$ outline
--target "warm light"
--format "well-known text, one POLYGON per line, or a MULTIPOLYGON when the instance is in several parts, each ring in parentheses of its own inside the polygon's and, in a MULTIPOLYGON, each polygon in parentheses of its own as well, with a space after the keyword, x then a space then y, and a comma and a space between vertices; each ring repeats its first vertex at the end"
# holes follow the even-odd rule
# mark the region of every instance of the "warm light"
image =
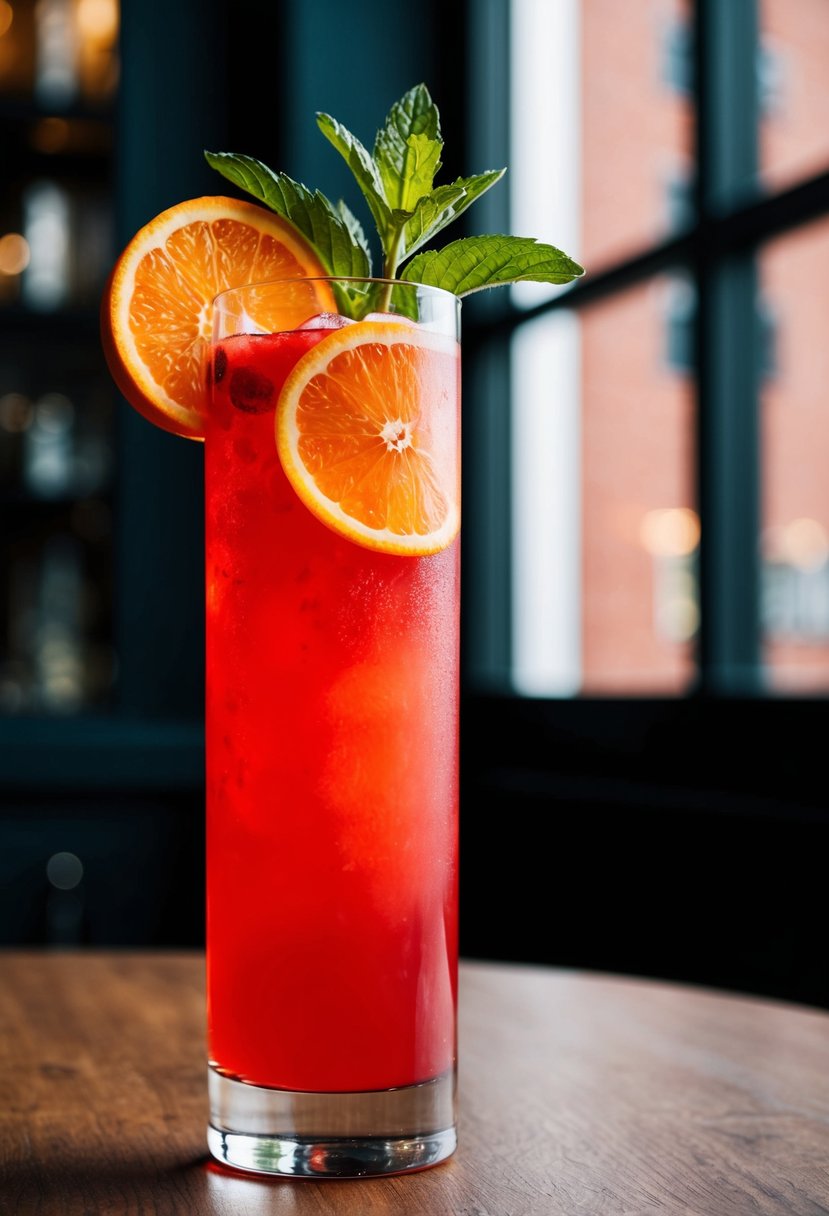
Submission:
POLYGON ((40 151, 46 153, 51 153, 59 151, 66 147, 70 133, 70 126, 66 119, 55 117, 45 117, 38 122, 33 130, 31 140, 33 145, 40 151))
POLYGON ((28 266, 30 258, 30 251, 28 243, 23 236, 17 233, 8 233, 0 239, 0 273, 11 276, 18 275, 28 266))
POLYGON ((660 557, 678 557, 690 555, 698 546, 700 535, 700 525, 697 513, 687 507, 663 508, 651 510, 643 517, 640 528, 641 543, 652 555, 660 557))
POLYGON ((11 434, 18 434, 26 431, 31 425, 33 417, 33 408, 31 400, 21 393, 11 392, 0 397, 0 428, 11 434))
POLYGON ((12 25, 14 15, 12 7, 8 0, 0 0, 0 37, 6 34, 12 25))
POLYGON ((118 9, 116 0, 79 0, 76 13, 77 25, 83 38, 102 43, 108 43, 114 40, 118 26, 118 9))
POLYGON ((781 547, 784 558, 794 567, 804 570, 816 569, 824 563, 829 553, 829 538, 823 525, 815 519, 804 517, 793 520, 784 528, 781 540, 781 547))

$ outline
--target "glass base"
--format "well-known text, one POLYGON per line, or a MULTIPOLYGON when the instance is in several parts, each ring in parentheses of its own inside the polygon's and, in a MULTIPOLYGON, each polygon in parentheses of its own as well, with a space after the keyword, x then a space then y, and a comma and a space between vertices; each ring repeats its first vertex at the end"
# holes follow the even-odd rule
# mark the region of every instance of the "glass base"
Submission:
POLYGON ((209 1150, 216 1159, 240 1170, 288 1176, 351 1178, 393 1174, 426 1168, 447 1159, 455 1150, 457 1142, 455 1122, 455 1077, 453 1072, 424 1083, 389 1090, 346 1093, 295 1092, 255 1086, 225 1077, 210 1067, 208 1074, 210 1117, 207 1136, 209 1150))

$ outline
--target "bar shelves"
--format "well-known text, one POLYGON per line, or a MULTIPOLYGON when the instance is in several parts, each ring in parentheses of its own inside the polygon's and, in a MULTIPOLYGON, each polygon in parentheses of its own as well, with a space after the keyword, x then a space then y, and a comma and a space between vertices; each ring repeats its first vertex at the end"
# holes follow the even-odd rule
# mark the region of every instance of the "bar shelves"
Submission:
POLYGON ((116 665, 112 640, 113 391, 100 348, 96 311, 113 252, 112 180, 119 10, 116 0, 0 0, 0 143, 4 150, 4 171, 0 194, 0 716, 50 716, 106 709, 116 665))

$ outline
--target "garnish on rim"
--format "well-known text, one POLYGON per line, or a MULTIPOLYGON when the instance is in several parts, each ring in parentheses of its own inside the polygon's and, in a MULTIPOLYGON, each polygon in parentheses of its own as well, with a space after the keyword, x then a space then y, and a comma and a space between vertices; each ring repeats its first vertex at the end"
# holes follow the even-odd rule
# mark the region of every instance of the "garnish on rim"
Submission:
MULTIPOLYGON (((418 84, 392 106, 370 152, 352 133, 328 114, 317 114, 318 127, 348 164, 370 210, 382 247, 382 277, 441 287, 461 297, 484 288, 526 280, 564 285, 583 274, 583 268, 557 248, 528 238, 505 235, 473 236, 450 243, 439 250, 417 253, 503 176, 505 169, 491 170, 435 187, 443 145, 438 110, 424 84, 418 84)), ((367 276, 372 273, 371 249, 359 221, 343 201, 336 203, 247 155, 205 151, 207 162, 225 177, 290 222, 314 248, 330 277, 367 276)), ((337 292, 340 311, 358 320, 370 311, 384 311, 389 297, 372 298, 370 289, 337 292)))
POLYGON ((328 527, 369 549, 405 555, 428 555, 446 548, 457 535, 460 517, 456 436, 447 436, 439 429, 447 424, 441 401, 454 392, 458 371, 458 345, 441 336, 407 324, 364 321, 334 331, 299 360, 285 382, 277 405, 277 444, 282 465, 301 500, 328 527))
MULTIPOLYGON (((159 427, 189 438, 204 438, 204 349, 211 339, 213 298, 223 290, 261 280, 299 276, 280 300, 280 324, 303 322, 311 313, 334 309, 335 303, 327 284, 300 277, 325 274, 315 254, 295 228, 270 211, 247 202, 223 197, 206 197, 180 203, 157 216, 134 236, 118 259, 108 281, 101 303, 101 330, 104 350, 113 379, 130 404, 159 427)), ((266 332, 272 325, 272 305, 262 308, 252 320, 266 332)))
MULTIPOLYGON (((417 320, 412 288, 394 288, 398 320, 374 320, 390 312, 395 280, 441 288, 461 297, 484 288, 526 280, 565 284, 584 273, 580 266, 556 247, 509 235, 471 236, 432 250, 424 247, 504 175, 501 168, 435 186, 443 146, 438 109, 421 83, 392 106, 370 152, 352 133, 326 113, 316 115, 319 129, 348 163, 371 213, 382 248, 382 282, 326 283, 320 278, 366 280, 372 275, 371 249, 360 222, 342 200, 337 203, 246 155, 205 152, 208 163, 266 207, 223 197, 193 199, 163 212, 138 232, 118 259, 101 301, 102 340, 112 376, 128 401, 156 425, 185 437, 204 437, 205 377, 203 354, 211 335, 212 301, 220 291, 268 280, 291 280, 272 315, 265 306, 251 320, 260 333, 299 327, 310 317, 333 313, 358 323, 334 330, 298 361, 286 382, 276 409, 277 446, 286 472, 302 500, 324 523, 368 548, 396 553, 429 554, 448 546, 459 529, 458 471, 440 453, 457 446, 436 436, 443 375, 457 377, 458 347, 405 320, 417 320)), ((253 381, 237 391, 234 405, 251 414, 271 409, 271 397, 253 381)))

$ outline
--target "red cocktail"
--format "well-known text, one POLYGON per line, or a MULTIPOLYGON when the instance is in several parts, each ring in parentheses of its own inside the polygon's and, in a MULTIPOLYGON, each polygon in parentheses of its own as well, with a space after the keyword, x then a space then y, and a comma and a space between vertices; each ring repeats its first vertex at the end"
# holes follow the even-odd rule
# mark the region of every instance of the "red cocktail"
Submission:
POLYGON ((208 932, 208 1003, 213 1095, 223 1133, 247 1130, 226 1113, 255 1093, 280 1113, 251 1129, 263 1141, 336 1141, 354 1128, 373 1142, 439 1137, 443 1157, 453 1130, 457 940, 457 859, 459 544, 453 520, 440 524, 422 503, 455 511, 458 485, 459 373, 456 299, 424 288, 427 324, 387 317, 340 326, 332 317, 273 334, 234 334, 252 322, 238 291, 220 297, 211 363, 212 399, 206 442, 208 932), (399 511, 384 522, 373 515, 372 484, 380 465, 383 485, 404 470, 399 511), (296 460, 277 446, 278 416, 294 386, 296 460), (385 1092, 381 1124, 368 1130, 365 1112, 385 1092), (296 1103, 324 1112, 316 1129, 296 1103), (341 522, 334 507, 341 501, 354 515, 341 522), (337 491, 343 464, 355 469, 337 491))
POLYGON ((504 175, 498 168, 435 186, 443 147, 438 110, 423 83, 393 103, 370 150, 329 114, 317 113, 317 126, 350 167, 376 227, 385 279, 325 277, 370 273, 372 250, 353 211, 245 154, 207 151, 207 163, 264 207, 221 196, 187 200, 157 215, 134 235, 114 266, 102 300, 102 340, 113 378, 130 403, 153 423, 178 435, 207 441, 207 677, 209 1149, 221 1162, 265 1173, 315 1177, 397 1173, 441 1162, 456 1148, 454 1087, 457 926, 459 395, 459 297, 521 280, 567 284, 583 269, 553 246, 503 233, 468 237, 434 248, 433 239, 504 175))

